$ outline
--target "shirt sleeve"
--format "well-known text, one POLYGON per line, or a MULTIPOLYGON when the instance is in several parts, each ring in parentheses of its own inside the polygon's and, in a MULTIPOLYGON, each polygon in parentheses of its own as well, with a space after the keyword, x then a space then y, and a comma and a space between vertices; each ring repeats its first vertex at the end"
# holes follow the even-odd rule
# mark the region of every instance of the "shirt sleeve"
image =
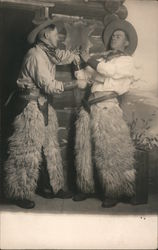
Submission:
POLYGON ((56 49, 56 54, 59 59, 59 61, 58 65, 71 64, 73 61, 77 56, 75 53, 71 52, 68 50, 64 50, 56 49))
POLYGON ((97 71, 105 76, 112 77, 113 79, 117 79, 129 77, 133 77, 133 61, 131 57, 127 56, 123 56, 119 58, 116 58, 110 61, 105 63, 104 61, 100 62, 97 66, 97 71))
POLYGON ((131 85, 131 81, 127 78, 123 79, 117 80, 112 80, 112 85, 111 83, 112 90, 116 92, 118 95, 122 95, 129 91, 131 85))
POLYGON ((40 55, 38 58, 35 56, 30 56, 25 62, 25 66, 28 73, 35 84, 47 94, 58 93, 63 91, 64 90, 63 83, 54 79, 55 80, 53 80, 49 70, 48 71, 48 67, 42 57, 40 55))
POLYGON ((134 69, 134 65, 133 62, 132 57, 128 56, 122 56, 118 58, 115 58, 107 62, 104 61, 104 60, 97 62, 91 62, 90 60, 90 64, 94 67, 95 67, 96 71, 101 74, 107 77, 110 77, 114 79, 118 79, 126 77, 134 77, 134 72, 133 74, 134 69))
POLYGON ((118 58, 114 58, 110 61, 106 62, 102 59, 103 60, 99 60, 97 64, 92 65, 96 67, 96 71, 103 76, 105 80, 103 85, 99 84, 95 84, 93 91, 114 91, 119 95, 121 95, 129 91, 130 87, 134 80, 135 70, 134 65, 133 58, 129 56, 122 56, 118 58))

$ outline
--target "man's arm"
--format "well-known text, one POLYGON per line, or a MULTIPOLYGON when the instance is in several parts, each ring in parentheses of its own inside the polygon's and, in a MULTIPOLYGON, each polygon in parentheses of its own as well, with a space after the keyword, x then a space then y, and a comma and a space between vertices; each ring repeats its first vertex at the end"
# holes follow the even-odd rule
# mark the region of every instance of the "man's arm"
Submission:
POLYGON ((132 57, 128 56, 120 56, 122 57, 112 59, 111 61, 106 62, 103 60, 95 60, 91 58, 86 62, 92 67, 99 73, 103 75, 105 78, 104 87, 102 89, 115 91, 119 95, 121 95, 129 91, 131 85, 135 79, 135 69, 132 57), (106 79, 108 78, 109 80, 106 79))
POLYGON ((58 65, 71 64, 73 61, 78 60, 76 61, 80 60, 80 59, 79 55, 74 52, 72 52, 68 50, 64 50, 56 49, 56 54, 59 59, 59 61, 58 65))
POLYGON ((122 56, 120 57, 107 62, 104 62, 104 60, 100 61, 93 59, 93 58, 88 60, 87 63, 89 65, 93 68, 99 73, 105 76, 106 77, 110 77, 114 79, 119 79, 129 77, 134 77, 134 67, 132 58, 129 56, 122 56))

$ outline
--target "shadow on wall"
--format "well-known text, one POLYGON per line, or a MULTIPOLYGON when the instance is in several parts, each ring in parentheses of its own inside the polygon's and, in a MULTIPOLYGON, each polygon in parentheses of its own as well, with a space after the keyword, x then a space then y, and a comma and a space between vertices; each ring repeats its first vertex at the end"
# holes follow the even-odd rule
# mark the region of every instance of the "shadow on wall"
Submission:
POLYGON ((33 12, 20 10, 16 10, 7 8, 3 8, 0 10, 1 22, 1 34, 3 34, 1 37, 1 43, 0 43, 2 54, 2 59, 1 64, 3 70, 2 93, 3 93, 2 97, 2 101, 5 101, 8 96, 8 95, 15 87, 16 81, 21 65, 24 56, 29 47, 26 41, 27 34, 29 33, 33 26, 32 24, 32 20, 34 15, 33 12))
MULTIPOLYGON (((34 13, 29 11, 6 8, 0 8, 0 31, 1 35, 0 38, 0 42, 1 60, 0 65, 2 74, 1 77, 1 132, 2 130, 1 137, 1 143, 2 161, 4 157, 5 147, 5 140, 7 132, 8 125, 12 118, 12 110, 7 111, 4 105, 8 97, 13 90, 15 90, 16 85, 16 81, 18 76, 22 61, 25 54, 29 47, 26 41, 27 34, 29 33, 32 28, 32 21, 34 13)), ((0 176, 2 176, 2 167, 0 167, 0 176)), ((3 182, 0 180, 1 186, 3 182)), ((2 191, 2 186, 0 189, 2 191)))

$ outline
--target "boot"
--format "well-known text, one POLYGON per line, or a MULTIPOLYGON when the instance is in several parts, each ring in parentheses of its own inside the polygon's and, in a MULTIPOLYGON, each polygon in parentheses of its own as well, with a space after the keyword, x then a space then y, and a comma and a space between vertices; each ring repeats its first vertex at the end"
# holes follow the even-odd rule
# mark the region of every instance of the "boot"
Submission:
POLYGON ((74 195, 72 199, 74 200, 72 201, 82 201, 87 199, 88 198, 96 198, 96 194, 91 194, 81 193, 82 192, 79 193, 74 195))
POLYGON ((103 200, 102 205, 102 207, 105 208, 109 208, 115 206, 116 206, 116 205, 118 202, 118 200, 113 198, 109 198, 107 197, 103 200))
POLYGON ((119 197, 121 198, 119 199, 121 203, 128 203, 126 204, 130 203, 131 199, 131 197, 125 196, 121 196, 123 197, 119 197))
POLYGON ((137 200, 135 196, 130 199, 130 204, 133 205, 140 205, 147 204, 147 202, 143 202, 138 200, 138 198, 137 200))
POLYGON ((43 189, 45 190, 38 190, 36 193, 40 196, 44 198, 49 199, 55 198, 54 194, 51 190, 47 189, 43 189))
POLYGON ((16 205, 22 208, 27 209, 31 209, 35 207, 35 205, 34 201, 31 201, 27 199, 17 199, 19 200, 15 200, 14 203, 16 205))
POLYGON ((54 195, 54 198, 67 199, 72 198, 72 193, 69 191, 65 191, 61 189, 60 189, 57 194, 54 195))

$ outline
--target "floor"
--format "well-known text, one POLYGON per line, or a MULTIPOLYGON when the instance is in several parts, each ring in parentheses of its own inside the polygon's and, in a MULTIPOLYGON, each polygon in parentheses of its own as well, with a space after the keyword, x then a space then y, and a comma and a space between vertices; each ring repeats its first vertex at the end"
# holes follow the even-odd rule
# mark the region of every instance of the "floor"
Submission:
POLYGON ((130 204, 119 203, 114 208, 102 208, 100 200, 93 198, 79 202, 75 202, 71 199, 64 200, 55 198, 50 200, 41 197, 37 195, 33 198, 36 204, 35 209, 29 210, 22 209, 12 204, 1 203, 0 208, 1 234, 0 232, 1 244, 1 249, 157 249, 158 244, 157 239, 157 235, 158 229, 157 225, 158 219, 158 192, 149 194, 148 204, 134 206, 130 204))
POLYGON ((75 202, 71 199, 65 199, 67 200, 60 199, 54 198, 56 199, 45 199, 37 195, 35 195, 34 200, 36 204, 35 208, 30 211, 31 210, 25 210, 18 207, 12 204, 7 204, 6 202, 2 202, 0 206, 0 211, 22 212, 27 211, 25 212, 40 213, 44 213, 63 214, 67 214, 65 213, 72 214, 110 214, 123 215, 130 214, 134 215, 141 214, 158 214, 158 192, 156 193, 157 192, 149 194, 148 204, 139 205, 135 206, 130 204, 124 203, 120 203, 116 206, 112 208, 102 208, 101 205, 101 201, 95 198, 91 198, 83 201, 77 202, 75 202))

